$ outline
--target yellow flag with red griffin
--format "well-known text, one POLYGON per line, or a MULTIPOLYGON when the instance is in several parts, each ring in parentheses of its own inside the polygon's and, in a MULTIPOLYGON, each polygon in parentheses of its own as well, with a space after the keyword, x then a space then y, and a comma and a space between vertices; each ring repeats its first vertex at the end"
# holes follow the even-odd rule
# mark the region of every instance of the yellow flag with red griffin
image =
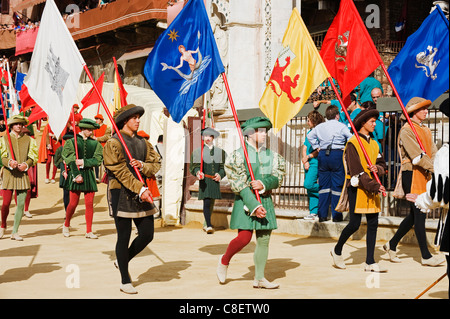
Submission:
POLYGON ((284 35, 282 43, 283 47, 280 52, 277 59, 271 75, 259 104, 260 109, 272 122, 274 133, 276 133, 291 119, 298 113, 314 90, 326 79, 330 76, 308 31, 297 9, 295 7, 290 17, 288 26, 284 35))

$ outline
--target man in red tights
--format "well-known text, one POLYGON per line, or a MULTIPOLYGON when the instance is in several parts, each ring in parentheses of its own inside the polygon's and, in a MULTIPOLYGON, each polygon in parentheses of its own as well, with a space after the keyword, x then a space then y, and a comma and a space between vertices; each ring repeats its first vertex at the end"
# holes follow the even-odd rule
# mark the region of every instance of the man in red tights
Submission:
POLYGON ((63 148, 62 157, 69 168, 68 181, 68 189, 70 192, 70 201, 66 211, 66 218, 63 227, 63 234, 66 238, 70 236, 69 230, 71 219, 78 204, 81 193, 84 192, 85 200, 86 238, 94 239, 99 238, 92 232, 93 212, 93 201, 95 192, 98 190, 95 175, 94 168, 99 166, 103 159, 103 149, 100 143, 92 138, 93 130, 98 129, 99 125, 94 120, 83 118, 78 125, 81 131, 72 139, 67 140, 63 148), (77 148, 75 148, 75 137, 76 139, 77 148))

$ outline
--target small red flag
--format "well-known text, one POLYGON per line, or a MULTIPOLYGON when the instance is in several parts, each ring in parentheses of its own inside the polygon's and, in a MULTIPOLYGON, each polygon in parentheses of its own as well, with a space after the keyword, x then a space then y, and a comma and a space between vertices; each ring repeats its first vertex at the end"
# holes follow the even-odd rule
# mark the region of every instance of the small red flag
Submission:
POLYGON ((352 0, 341 0, 339 10, 330 27, 324 39, 320 54, 328 70, 333 78, 337 80, 344 98, 348 96, 351 91, 376 69, 382 62, 373 42, 352 0))
MULTIPOLYGON (((100 103, 100 99, 93 86, 82 100, 81 102, 83 106, 80 111, 80 113, 89 106, 93 104, 97 104, 100 103)), ((102 92, 103 85, 104 79, 104 71, 96 82, 96 86, 99 90, 101 94, 102 92)))
POLYGON ((25 112, 30 108, 33 106, 37 105, 37 103, 33 100, 29 94, 27 86, 24 84, 22 84, 21 91, 19 92, 19 96, 21 103, 21 112, 25 112))
POLYGON ((47 117, 47 115, 46 113, 40 106, 36 105, 33 109, 31 113, 28 118, 29 123, 32 123, 43 118, 47 117))

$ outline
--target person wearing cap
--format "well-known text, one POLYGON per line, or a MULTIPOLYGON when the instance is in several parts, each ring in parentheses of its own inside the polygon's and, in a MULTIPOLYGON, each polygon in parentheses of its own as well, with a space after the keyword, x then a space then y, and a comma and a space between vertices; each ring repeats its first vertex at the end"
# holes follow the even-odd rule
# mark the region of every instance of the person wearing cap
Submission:
POLYGON ((94 130, 93 138, 100 142, 103 147, 106 143, 106 142, 111 136, 111 128, 104 124, 104 118, 101 114, 97 114, 94 118, 99 127, 98 129, 94 130))
POLYGON ((10 137, 14 155, 12 159, 9 141, 7 136, 3 136, 0 140, 0 150, 3 167, 4 165, 2 189, 3 187, 3 202, 1 210, 1 216, 0 239, 4 236, 7 224, 7 217, 9 213, 9 208, 14 191, 17 193, 17 204, 14 218, 14 222, 11 239, 19 241, 24 239, 18 234, 18 230, 24 211, 24 206, 27 194, 27 190, 31 188, 29 176, 27 170, 38 162, 38 148, 35 140, 22 132, 22 128, 28 124, 28 120, 23 115, 15 115, 10 118, 7 124, 11 129, 10 137))
POLYGON ((225 163, 225 171, 235 196, 230 222, 230 228, 239 230, 237 237, 230 242, 224 255, 220 257, 216 271, 219 282, 223 284, 226 280, 227 271, 231 258, 251 241, 253 230, 256 234, 256 246, 254 254, 255 272, 253 287, 257 288, 276 289, 279 285, 268 281, 264 275, 268 254, 269 243, 272 230, 277 229, 277 223, 271 195, 272 190, 280 187, 285 173, 285 161, 283 157, 264 146, 268 130, 272 128, 270 120, 265 117, 253 117, 241 125, 242 132, 247 138, 245 144, 254 174, 256 180, 252 181, 247 167, 243 147, 237 149, 228 156, 225 163), (254 192, 259 192, 261 203, 257 199, 254 192))
POLYGON ((316 126, 306 135, 313 150, 318 152, 318 168, 319 190, 319 207, 318 211, 319 223, 327 220, 328 213, 331 203, 331 208, 332 218, 335 223, 343 220, 342 213, 334 210, 339 200, 345 179, 345 171, 342 160, 343 151, 347 141, 352 135, 347 126, 339 121, 340 116, 338 107, 334 105, 327 106, 325 114, 327 121, 316 126))
POLYGON ((53 185, 55 182, 55 178, 58 168, 54 161, 54 156, 55 152, 60 146, 60 144, 53 132, 49 124, 47 124, 43 131, 39 148, 39 163, 45 163, 46 169, 46 174, 45 183, 47 184, 51 182, 53 185), (50 174, 52 159, 53 161, 53 168, 51 177, 50 179, 50 174))
POLYGON ((78 205, 81 193, 84 192, 86 229, 85 237, 91 239, 99 238, 93 233, 92 228, 94 210, 93 207, 94 195, 98 190, 95 178, 94 168, 100 165, 103 159, 103 149, 100 143, 92 138, 93 130, 98 129, 99 125, 91 119, 83 118, 78 125, 81 131, 76 135, 77 151, 75 148, 75 138, 70 139, 65 142, 62 152, 62 157, 64 161, 69 168, 67 189, 70 191, 69 195, 70 199, 66 211, 66 218, 64 223, 62 232, 65 238, 70 236, 70 225, 71 219, 78 205))
MULTIPOLYGON (((100 127, 94 131, 93 135, 93 139, 97 140, 102 146, 103 148, 108 139, 111 138, 111 128, 104 124, 104 118, 102 114, 97 114, 94 118, 96 122, 100 127)), ((95 173, 97 182, 100 182, 100 168, 102 168, 102 164, 101 166, 95 168, 95 173)))
POLYGON ((129 159, 116 132, 106 143, 104 149, 104 164, 108 174, 108 186, 107 195, 110 213, 114 218, 117 234, 117 240, 115 249, 117 260, 113 264, 119 269, 121 276, 120 290, 125 293, 136 294, 137 290, 133 287, 128 271, 130 261, 138 254, 153 240, 154 232, 154 215, 157 210, 151 199, 151 194, 144 182, 140 181, 135 171, 135 166, 139 171, 143 180, 148 176, 154 175, 160 168, 160 158, 150 143, 144 138, 137 135, 139 130, 140 118, 144 113, 144 107, 129 104, 118 110, 114 116, 114 120, 126 146, 131 154, 132 160, 129 159), (135 224, 139 235, 129 244, 132 228, 132 220, 135 224))
MULTIPOLYGON (((436 153, 433 165, 434 165, 434 172, 431 180, 427 182, 426 188, 426 192, 420 194, 406 193, 406 199, 413 203, 424 213, 430 212, 433 209, 441 207, 443 208, 439 218, 434 245, 439 246, 439 250, 444 254, 447 261, 447 276, 450 280, 450 259, 449 254, 450 234, 448 212, 450 197, 449 152, 449 144, 445 143, 436 153)), ((439 110, 449 118, 449 100, 448 98, 440 105, 439 110)), ((449 284, 448 294, 450 298, 450 286, 449 284)))
MULTIPOLYGON (((426 185, 431 176, 434 171, 433 163, 435 155, 437 151, 437 147, 433 141, 431 130, 422 123, 427 117, 431 101, 418 97, 412 97, 406 106, 406 110, 417 133, 426 151, 422 150, 413 131, 408 122, 405 123, 401 129, 398 136, 398 146, 401 159, 401 169, 396 187, 393 193, 400 194, 409 194, 407 193, 420 194, 426 191, 426 185)), ((396 252, 397 245, 410 229, 414 227, 414 231, 418 242, 421 254, 421 263, 425 266, 436 266, 444 262, 444 259, 437 256, 432 256, 428 248, 425 225, 426 217, 413 203, 410 203, 410 211, 400 224, 398 230, 391 239, 383 247, 388 254, 391 261, 398 263, 402 261, 397 257, 396 252)), ((403 114, 402 119, 407 120, 403 114)))
POLYGON ((198 199, 203 201, 203 213, 205 220, 205 225, 203 229, 208 235, 214 232, 211 222, 211 215, 213 211, 215 200, 222 198, 220 188, 220 180, 224 178, 225 174, 224 165, 226 157, 225 151, 218 147, 214 146, 214 139, 220 135, 219 132, 212 128, 207 127, 201 131, 203 143, 203 171, 200 170, 201 162, 201 147, 194 150, 191 155, 189 169, 192 175, 196 176, 199 181, 199 192, 198 199))
POLYGON ((378 216, 381 209, 380 193, 385 192, 385 187, 377 182, 374 176, 375 172, 378 176, 384 175, 386 171, 386 164, 379 151, 379 147, 375 140, 370 136, 374 131, 379 113, 376 109, 361 111, 355 118, 353 122, 359 136, 362 144, 368 155, 372 165, 369 165, 361 147, 355 135, 350 138, 345 148, 343 160, 346 174, 345 182, 337 209, 340 210, 340 204, 346 199, 345 207, 340 211, 349 211, 350 221, 343 230, 336 245, 331 253, 335 267, 342 269, 346 268, 342 254, 343 247, 346 242, 360 227, 362 215, 364 214, 367 220, 366 253, 365 271, 384 272, 387 271, 375 262, 374 255, 378 222, 378 216))

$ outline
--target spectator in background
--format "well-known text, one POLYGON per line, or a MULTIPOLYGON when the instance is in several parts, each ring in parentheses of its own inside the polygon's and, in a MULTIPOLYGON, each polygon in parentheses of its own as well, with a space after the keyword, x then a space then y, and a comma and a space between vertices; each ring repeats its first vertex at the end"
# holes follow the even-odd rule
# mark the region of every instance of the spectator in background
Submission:
POLYGON ((326 111, 326 117, 327 121, 316 126, 306 135, 314 151, 318 151, 318 167, 319 189, 319 208, 318 213, 320 222, 326 221, 330 204, 331 204, 332 217, 334 222, 338 222, 343 220, 342 213, 336 211, 335 208, 338 203, 345 178, 343 163, 342 158, 343 154, 343 150, 347 141, 352 135, 346 125, 339 121, 339 111, 337 106, 329 105, 326 111))
MULTIPOLYGON (((317 161, 318 152, 313 150, 309 141, 306 137, 304 144, 302 147, 302 162, 304 166, 305 171, 305 175, 304 186, 307 191, 309 202, 309 208, 310 214, 303 219, 310 220, 314 220, 318 218, 319 195, 318 172, 318 159, 317 161)), ((318 111, 314 110, 309 113, 307 117, 307 122, 311 130, 319 124, 325 122, 324 118, 318 111)))
POLYGON ((378 88, 381 92, 381 93, 380 97, 383 93, 383 89, 381 84, 378 80, 373 77, 373 72, 372 74, 361 82, 355 89, 359 103, 361 104, 367 101, 373 101, 372 95, 372 91, 374 88, 378 88))

